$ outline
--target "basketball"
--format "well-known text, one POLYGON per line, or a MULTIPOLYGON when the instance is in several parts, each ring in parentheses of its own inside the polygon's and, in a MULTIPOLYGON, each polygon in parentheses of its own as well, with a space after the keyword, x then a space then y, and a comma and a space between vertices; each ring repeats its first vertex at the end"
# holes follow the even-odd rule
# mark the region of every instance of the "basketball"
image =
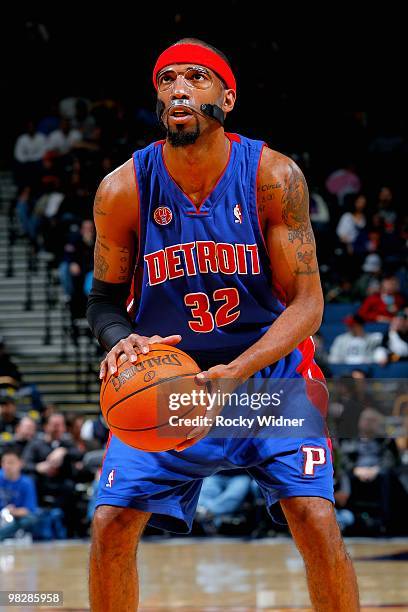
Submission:
POLYGON ((118 359, 118 369, 116 375, 109 375, 101 385, 100 400, 102 413, 112 433, 125 443, 140 450, 156 452, 174 449, 179 444, 184 441, 194 425, 189 424, 191 419, 205 415, 206 408, 202 405, 184 405, 178 409, 170 409, 169 398, 176 394, 189 393, 195 386, 194 377, 201 369, 189 355, 177 348, 162 344, 153 344, 148 354, 139 354, 137 362, 131 363, 124 354, 118 359), (184 426, 184 416, 187 422, 184 426))

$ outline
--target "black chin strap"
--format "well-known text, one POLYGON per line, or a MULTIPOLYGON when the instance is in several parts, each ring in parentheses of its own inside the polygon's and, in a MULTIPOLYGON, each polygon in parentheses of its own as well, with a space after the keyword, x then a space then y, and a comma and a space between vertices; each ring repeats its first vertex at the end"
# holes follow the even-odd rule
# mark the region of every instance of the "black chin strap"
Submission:
POLYGON ((202 109, 200 110, 211 118, 218 121, 223 127, 224 125, 224 114, 222 110, 218 105, 212 104, 202 104, 200 108, 202 109))
MULTIPOLYGON (((218 121, 224 127, 224 114, 222 110, 218 105, 212 104, 202 104, 200 108, 201 112, 206 115, 212 119, 218 121)), ((162 115, 165 108, 165 104, 162 101, 158 99, 156 105, 156 115, 160 123, 162 120, 162 115)))
POLYGON ((161 100, 157 99, 156 108, 156 115, 159 122, 159 124, 162 120, 162 116, 165 106, 165 105, 161 100))

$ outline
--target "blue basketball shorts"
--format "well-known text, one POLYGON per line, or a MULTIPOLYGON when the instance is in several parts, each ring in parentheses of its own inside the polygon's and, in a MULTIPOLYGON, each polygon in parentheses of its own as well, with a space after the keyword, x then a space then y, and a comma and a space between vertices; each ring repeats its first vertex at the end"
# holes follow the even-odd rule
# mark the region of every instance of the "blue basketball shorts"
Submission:
MULTIPOLYGON (((132 508, 151 513, 149 525, 178 533, 188 533, 191 529, 202 484, 204 478, 223 470, 244 469, 255 479, 264 495, 268 510, 279 500, 291 497, 322 497, 334 503, 333 488, 333 470, 330 441, 325 429, 304 430, 300 435, 271 432, 266 436, 264 427, 261 435, 242 436, 229 432, 227 437, 209 435, 184 451, 148 452, 138 450, 123 443, 114 435, 110 436, 103 463, 96 502, 96 506, 107 505, 132 508)), ((324 420, 327 404, 327 392, 322 373, 313 361, 313 366, 300 374, 296 372, 290 374, 295 383, 289 387, 284 412, 285 416, 316 415, 324 420)), ((256 374, 255 378, 262 379, 273 378, 272 368, 266 368, 256 374)))

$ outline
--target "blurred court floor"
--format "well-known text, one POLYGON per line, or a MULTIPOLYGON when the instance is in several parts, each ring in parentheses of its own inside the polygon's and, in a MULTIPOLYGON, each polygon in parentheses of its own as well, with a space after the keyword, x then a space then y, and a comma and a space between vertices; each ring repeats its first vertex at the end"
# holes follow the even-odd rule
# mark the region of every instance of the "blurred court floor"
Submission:
MULTIPOLYGON (((138 553, 141 582, 141 612, 161 612, 177 610, 196 612, 242 612, 290 610, 308 610, 309 603, 301 559, 291 540, 282 538, 247 541, 232 539, 169 539, 143 540, 138 553)), ((63 591, 64 605, 54 610, 88 610, 87 592, 88 542, 70 541, 46 543, 0 545, 0 590, 42 590, 63 591)), ((364 611, 375 610, 408 610, 408 539, 379 540, 354 539, 347 541, 347 547, 355 563, 364 611)), ((40 609, 24 607, 20 610, 35 610, 40 609)))

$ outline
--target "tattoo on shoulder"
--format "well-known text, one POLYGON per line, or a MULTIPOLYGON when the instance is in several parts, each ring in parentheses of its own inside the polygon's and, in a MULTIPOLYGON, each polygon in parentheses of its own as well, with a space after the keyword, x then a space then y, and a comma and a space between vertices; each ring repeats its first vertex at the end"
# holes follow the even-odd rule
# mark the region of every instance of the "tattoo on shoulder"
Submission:
POLYGON ((261 215, 266 209, 267 204, 274 199, 275 195, 273 192, 277 189, 280 189, 282 186, 280 182, 274 183, 265 183, 258 185, 257 190, 257 201, 258 211, 261 215))
POLYGON ((104 211, 103 210, 101 206, 102 202, 102 198, 103 199, 101 195, 96 194, 94 202, 94 211, 95 215, 106 216, 106 212, 104 211))
POLYGON ((314 239, 309 216, 309 206, 308 191, 305 179, 299 169, 290 167, 289 174, 284 180, 282 200, 282 214, 283 220, 288 229, 288 239, 292 244, 296 245, 296 267, 294 271, 296 275, 303 275, 314 274, 318 272, 314 239))
POLYGON ((94 275, 96 279, 100 280, 104 280, 107 272, 109 268, 109 265, 102 253, 102 248, 101 244, 99 240, 97 240, 95 245, 94 266, 94 275))
POLYGON ((282 213, 283 219, 288 228, 288 235, 290 243, 298 240, 303 244, 313 244, 313 238, 309 219, 308 200, 308 192, 305 180, 300 171, 290 168, 290 173, 284 182, 282 201, 282 213))

